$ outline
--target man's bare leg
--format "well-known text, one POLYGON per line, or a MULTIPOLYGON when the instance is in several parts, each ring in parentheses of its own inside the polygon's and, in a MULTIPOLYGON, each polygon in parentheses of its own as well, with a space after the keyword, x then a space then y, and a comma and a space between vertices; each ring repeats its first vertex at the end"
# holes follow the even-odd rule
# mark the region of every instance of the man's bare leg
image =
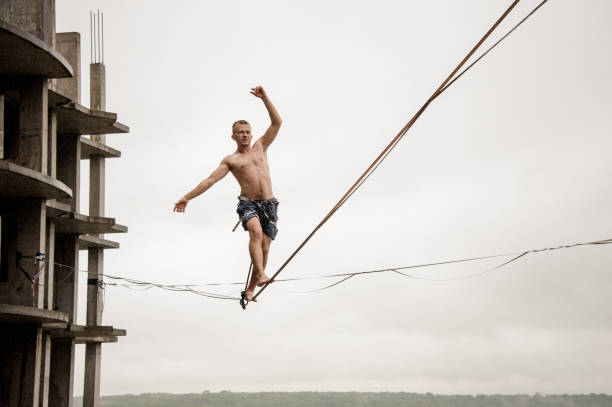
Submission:
MULTIPOLYGON (((246 226, 249 233, 249 251, 253 267, 252 275, 246 290, 245 295, 247 301, 253 301, 254 291, 258 284, 265 284, 269 279, 264 272, 265 263, 264 262, 264 235, 258 218, 255 217, 248 220, 246 226)), ((267 249, 265 259, 267 260, 267 249)))
MULTIPOLYGON (((262 243, 263 265, 263 269, 265 270, 267 263, 269 250, 272 240, 269 236, 264 233, 263 234, 262 243)), ((266 278, 265 277, 265 281, 262 281, 258 282, 257 286, 260 287, 264 286, 267 282, 271 282, 270 278, 266 275, 264 274, 266 278)))

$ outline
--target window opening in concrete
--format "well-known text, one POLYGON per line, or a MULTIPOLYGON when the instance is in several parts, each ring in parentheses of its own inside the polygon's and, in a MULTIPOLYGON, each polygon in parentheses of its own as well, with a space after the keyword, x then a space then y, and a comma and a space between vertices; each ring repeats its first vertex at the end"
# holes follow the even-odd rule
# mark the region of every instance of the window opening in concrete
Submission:
POLYGON ((3 109, 3 123, 2 149, 3 151, 1 159, 15 159, 18 154, 19 117, 19 96, 18 92, 7 92, 4 94, 3 109))
POLYGON ((11 242, 15 241, 17 233, 17 226, 16 217, 12 216, 0 216, 0 282, 8 282, 9 256, 11 242))

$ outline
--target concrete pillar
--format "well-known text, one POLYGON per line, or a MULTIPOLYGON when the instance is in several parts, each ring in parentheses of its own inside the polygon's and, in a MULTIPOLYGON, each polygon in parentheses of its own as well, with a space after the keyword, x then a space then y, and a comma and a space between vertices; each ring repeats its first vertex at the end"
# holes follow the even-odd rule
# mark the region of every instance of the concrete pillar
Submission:
POLYGON ((78 32, 69 32, 65 33, 56 33, 56 48, 66 59, 70 64, 73 69, 73 78, 68 78, 56 79, 57 85, 68 92, 69 96, 76 102, 80 104, 81 74, 80 76, 81 60, 80 35, 78 32))
MULTIPOLYGON (((97 283, 103 279, 95 273, 103 273, 103 257, 104 251, 100 248, 90 248, 88 251, 88 277, 87 300, 87 325, 92 326, 101 325, 102 321, 102 289, 97 283)), ((87 343, 85 357, 84 388, 83 407, 98 407, 100 402, 100 380, 102 343, 87 343)))
POLYGON ((106 97, 105 74, 105 65, 102 63, 97 63, 93 64, 90 64, 90 110, 105 110, 106 106, 106 97))
POLYGON ((55 261, 67 267, 56 266, 54 272, 55 287, 54 290, 54 309, 60 311, 68 313, 70 323, 76 323, 77 317, 78 281, 78 260, 79 256, 78 235, 70 234, 57 234, 55 237, 55 261))
POLYGON ((100 382, 101 360, 102 343, 86 343, 86 353, 85 355, 86 359, 84 384, 83 407, 98 407, 100 403, 100 382))
POLYGON ((55 0, 4 0, 0 2, 0 18, 36 36, 46 42, 50 45, 54 46, 55 22, 55 0))
MULTIPOLYGON (((104 252, 102 248, 89 248, 88 253, 87 325, 102 325, 102 289, 99 283, 102 279, 104 252)), ((86 347, 83 407, 98 407, 99 403, 101 359, 102 343, 88 343, 86 347)), ((90 216, 104 216, 105 204, 105 159, 101 157, 90 157, 90 179, 89 212, 90 216)), ((105 66, 101 63, 90 64, 90 105, 92 110, 106 110, 105 66)), ((92 135, 90 139, 105 144, 105 135, 92 135)))
POLYGON ((46 79, 31 79, 24 82, 24 86, 20 90, 20 99, 18 152, 16 163, 42 173, 46 175, 47 173, 48 106, 48 83, 46 79))
POLYGON ((54 302, 53 303, 54 295, 55 273, 55 221, 47 221, 47 229, 46 250, 45 250, 47 261, 47 272, 45 276, 44 305, 44 309, 53 310, 54 302))
POLYGON ((2 94, 0 94, 0 159, 4 159, 4 122, 5 121, 4 116, 4 106, 5 96, 2 94))
POLYGON ((6 288, 4 283, 6 282, 8 273, 7 272, 7 260, 6 262, 7 251, 2 243, 3 239, 7 239, 7 236, 5 234, 5 229, 2 222, 2 215, 0 215, 0 286, 0 298, 5 298, 5 291, 1 289, 2 288, 6 288))
POLYGON ((9 333, 0 334, 0 405, 8 407, 39 407, 42 343, 42 330, 40 325, 12 325, 9 333))
MULTIPOLYGON (((90 157, 90 173, 89 196, 89 214, 92 216, 104 216, 105 210, 105 158, 96 156, 90 157)), ((97 137, 106 137, 103 135, 98 135, 97 137)))
POLYGON ((53 338, 51 346, 51 358, 50 371, 49 394, 49 407, 72 407, 73 395, 73 387, 74 359, 75 343, 73 339, 63 339, 53 338))
POLYGON ((102 296, 103 292, 98 283, 102 280, 102 276, 98 275, 103 273, 103 267, 104 251, 100 248, 90 248, 88 251, 88 279, 87 302, 87 311, 86 320, 87 325, 98 326, 102 324, 102 296))
POLYGON ((3 303, 10 303, 15 300, 12 295, 16 288, 16 284, 25 282, 23 275, 15 269, 15 259, 17 248, 17 217, 7 215, 15 211, 7 208, 3 208, 3 213, 1 220, 1 235, 0 270, 0 297, 3 303))
POLYGON ((3 145, 3 159, 12 160, 14 163, 18 155, 19 127, 19 103, 15 97, 11 98, 8 92, 4 94, 3 133, 4 142, 3 145))
POLYGON ((54 109, 50 109, 48 116, 48 150, 47 157, 48 165, 47 174, 55 179, 57 176, 57 113, 54 109))
POLYGON ((58 148, 57 149, 57 178, 72 189, 72 193, 73 197, 59 200, 57 200, 71 205, 71 210, 75 212, 79 212, 80 206, 80 170, 81 150, 80 135, 66 135, 62 134, 57 137, 58 148))
POLYGON ((41 359, 40 388, 39 407, 48 407, 49 389, 50 370, 51 356, 51 336, 47 333, 43 332, 42 337, 41 359))

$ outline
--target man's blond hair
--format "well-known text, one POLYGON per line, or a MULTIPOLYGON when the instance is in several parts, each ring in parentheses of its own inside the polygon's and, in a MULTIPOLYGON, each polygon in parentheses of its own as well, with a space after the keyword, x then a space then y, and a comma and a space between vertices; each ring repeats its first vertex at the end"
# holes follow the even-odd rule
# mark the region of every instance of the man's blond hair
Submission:
POLYGON ((248 121, 244 120, 237 120, 237 121, 233 123, 232 128, 232 134, 235 134, 238 126, 241 125, 250 125, 250 123, 248 121))

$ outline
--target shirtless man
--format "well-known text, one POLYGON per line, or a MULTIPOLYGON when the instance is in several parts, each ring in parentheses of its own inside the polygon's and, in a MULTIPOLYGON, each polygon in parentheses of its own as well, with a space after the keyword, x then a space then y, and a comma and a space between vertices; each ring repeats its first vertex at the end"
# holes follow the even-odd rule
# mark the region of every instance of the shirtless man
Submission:
POLYGON ((251 89, 250 93, 262 100, 270 116, 271 123, 264 135, 252 145, 251 125, 245 120, 236 121, 232 126, 232 139, 238 144, 235 152, 225 157, 211 175, 202 181, 193 189, 175 203, 173 211, 184 212, 188 201, 202 194, 229 172, 235 177, 241 188, 237 211, 244 229, 249 232, 249 251, 253 267, 253 273, 245 294, 246 300, 253 301, 254 291, 257 286, 262 286, 271 280, 264 273, 271 242, 275 238, 277 231, 276 223, 278 202, 273 196, 267 154, 267 149, 276 137, 281 126, 282 121, 276 109, 269 99, 263 87, 259 86, 251 89))

